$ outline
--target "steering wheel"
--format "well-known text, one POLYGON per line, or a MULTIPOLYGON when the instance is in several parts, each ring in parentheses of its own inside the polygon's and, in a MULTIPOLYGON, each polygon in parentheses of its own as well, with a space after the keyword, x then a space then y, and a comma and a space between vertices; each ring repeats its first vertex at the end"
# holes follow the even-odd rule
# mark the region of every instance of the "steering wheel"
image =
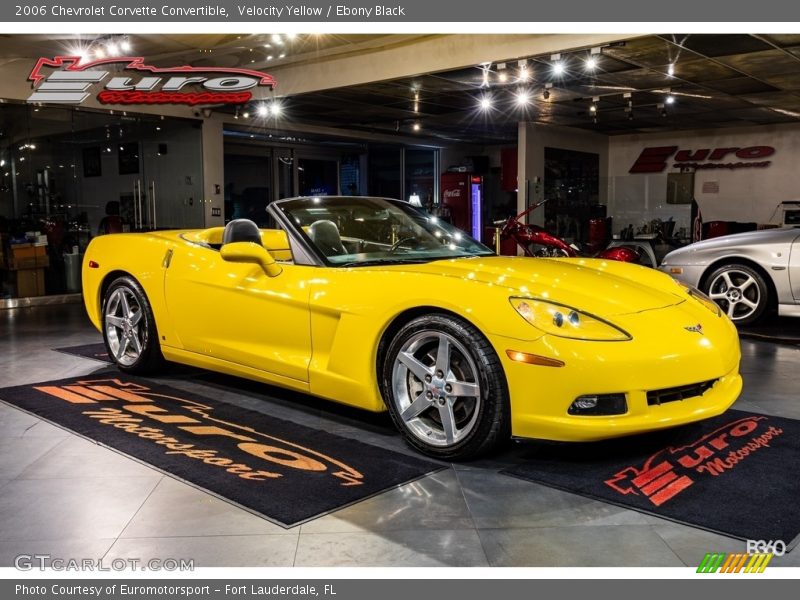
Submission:
POLYGON ((413 237, 405 237, 400 239, 393 244, 388 251, 389 254, 392 254, 397 251, 402 243, 410 241, 413 241, 417 238, 413 237))

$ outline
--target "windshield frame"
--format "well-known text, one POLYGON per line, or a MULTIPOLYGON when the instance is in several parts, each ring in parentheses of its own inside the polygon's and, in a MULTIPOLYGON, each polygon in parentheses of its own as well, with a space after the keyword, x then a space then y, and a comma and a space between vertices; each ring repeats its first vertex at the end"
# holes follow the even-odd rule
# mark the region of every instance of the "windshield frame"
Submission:
MULTIPOLYGON (((317 266, 323 266, 334 268, 366 267, 379 265, 386 266, 409 264, 423 264, 441 260, 460 258, 483 257, 496 255, 492 249, 463 232, 461 233, 480 247, 486 248, 486 252, 477 253, 463 256, 456 256, 448 255, 439 257, 435 256, 424 257, 420 256, 413 257, 398 255, 396 260, 389 261, 381 258, 373 260, 346 262, 332 262, 320 251, 305 232, 284 209, 283 205, 293 201, 310 199, 318 196, 300 196, 273 201, 266 209, 286 232, 290 239, 299 244, 305 254, 315 262, 317 266)), ((419 208, 401 200, 374 196, 319 196, 320 199, 366 199, 379 200, 395 205, 403 211, 414 211, 425 217, 434 216, 419 208)))

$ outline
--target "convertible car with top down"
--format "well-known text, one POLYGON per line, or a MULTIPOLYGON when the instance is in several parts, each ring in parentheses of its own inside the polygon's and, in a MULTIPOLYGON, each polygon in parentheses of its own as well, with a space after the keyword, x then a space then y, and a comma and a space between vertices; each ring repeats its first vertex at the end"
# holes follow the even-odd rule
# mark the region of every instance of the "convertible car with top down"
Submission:
POLYGON ((171 361, 249 378, 372 411, 387 411, 408 442, 419 451, 438 458, 465 459, 481 455, 511 436, 577 442, 611 438, 677 426, 721 414, 735 401, 741 391, 737 330, 716 304, 696 289, 677 283, 666 274, 636 265, 598 259, 502 257, 442 220, 402 201, 365 197, 305 197, 276 201, 267 208, 275 227, 261 230, 252 221, 238 220, 210 229, 113 234, 95 238, 88 247, 83 264, 84 299, 90 319, 103 334, 109 354, 123 372, 150 373, 171 361))

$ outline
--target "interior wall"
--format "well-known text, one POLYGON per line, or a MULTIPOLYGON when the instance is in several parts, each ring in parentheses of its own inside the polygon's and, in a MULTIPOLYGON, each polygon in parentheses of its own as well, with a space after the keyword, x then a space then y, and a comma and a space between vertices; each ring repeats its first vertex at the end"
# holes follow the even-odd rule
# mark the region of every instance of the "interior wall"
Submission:
POLYGON ((680 172, 675 160, 667 160, 667 166, 662 172, 651 174, 630 174, 629 170, 645 147, 673 146, 693 152, 702 149, 731 148, 744 148, 756 146, 771 146, 775 148, 774 154, 763 159, 743 160, 731 154, 720 161, 703 161, 724 163, 770 161, 770 165, 764 168, 718 169, 700 169, 695 172, 694 194, 705 222, 716 220, 764 223, 779 220, 781 215, 776 209, 780 202, 800 198, 796 162, 800 152, 800 124, 780 125, 619 136, 611 137, 609 149, 609 214, 615 215, 614 232, 630 223, 637 227, 655 217, 665 219, 672 217, 676 222, 676 229, 689 226, 690 205, 666 204, 667 174, 680 172))

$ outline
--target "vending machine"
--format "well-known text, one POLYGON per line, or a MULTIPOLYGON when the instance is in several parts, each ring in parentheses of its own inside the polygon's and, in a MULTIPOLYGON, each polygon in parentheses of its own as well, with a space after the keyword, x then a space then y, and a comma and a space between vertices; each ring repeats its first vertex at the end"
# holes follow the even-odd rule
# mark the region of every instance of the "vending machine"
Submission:
POLYGON ((449 211, 451 223, 458 228, 470 234, 473 238, 480 240, 482 236, 483 178, 469 173, 454 172, 441 174, 441 204, 449 211))

